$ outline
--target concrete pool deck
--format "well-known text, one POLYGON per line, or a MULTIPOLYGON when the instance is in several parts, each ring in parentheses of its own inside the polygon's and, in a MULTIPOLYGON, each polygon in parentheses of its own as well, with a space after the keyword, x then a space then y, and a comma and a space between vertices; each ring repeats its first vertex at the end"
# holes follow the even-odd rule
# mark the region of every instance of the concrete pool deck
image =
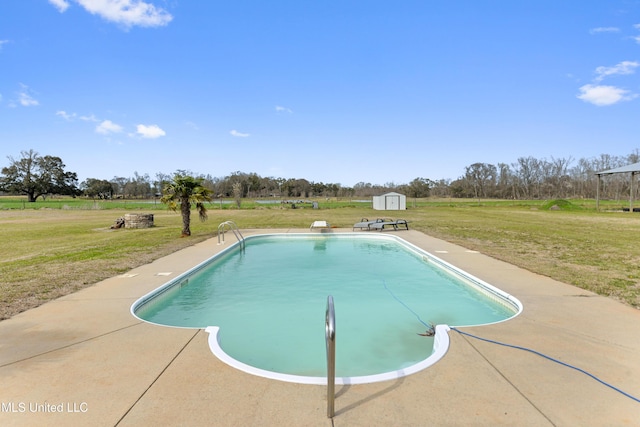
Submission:
MULTIPOLYGON (((576 426, 640 426, 640 404, 584 374, 531 353, 481 341, 450 331, 451 345, 445 357, 430 368, 405 378, 373 384, 336 386, 335 418, 326 417, 326 387, 287 383, 254 376, 236 370, 219 361, 210 351, 204 330, 169 328, 147 324, 133 317, 128 310, 136 299, 235 242, 234 236, 228 233, 226 246, 218 246, 216 237, 0 322, 0 426, 115 426, 178 425, 201 426, 456 426, 461 425, 576 426)), ((640 311, 609 299, 541 276, 413 230, 391 232, 518 298, 524 306, 523 314, 512 320, 491 326, 464 328, 465 332, 523 347, 530 348, 580 368, 638 398, 640 394, 640 311)), ((262 232, 309 232, 308 230, 266 230, 262 232)), ((257 234, 260 230, 242 230, 244 235, 257 234)), ((320 307, 320 323, 324 322, 324 307, 320 307)))

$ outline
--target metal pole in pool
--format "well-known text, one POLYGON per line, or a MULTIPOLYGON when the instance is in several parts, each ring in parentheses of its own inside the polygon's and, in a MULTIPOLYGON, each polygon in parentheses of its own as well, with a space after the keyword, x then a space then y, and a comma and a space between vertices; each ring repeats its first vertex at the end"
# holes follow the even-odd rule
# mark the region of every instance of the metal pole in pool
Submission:
POLYGON ((334 415, 335 385, 335 315, 333 298, 330 294, 327 300, 327 304, 325 320, 325 333, 326 341, 327 363, 327 416, 332 419, 334 415))

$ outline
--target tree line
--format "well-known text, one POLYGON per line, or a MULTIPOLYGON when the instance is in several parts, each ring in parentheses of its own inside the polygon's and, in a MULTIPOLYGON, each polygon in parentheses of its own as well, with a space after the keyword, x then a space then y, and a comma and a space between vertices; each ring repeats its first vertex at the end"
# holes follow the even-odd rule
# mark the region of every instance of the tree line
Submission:
MULTIPOLYGON (((598 157, 576 161, 572 158, 550 158, 521 157, 511 164, 474 163, 465 167, 464 174, 455 180, 445 179, 436 180, 419 177, 408 183, 397 184, 392 181, 382 185, 360 182, 349 188, 338 183, 315 182, 300 178, 263 177, 257 174, 238 171, 222 177, 180 170, 171 174, 159 172, 152 179, 149 174, 139 174, 136 170, 131 177, 89 178, 78 184, 77 174, 65 170, 66 166, 59 157, 48 155, 42 156, 33 150, 21 152, 21 158, 8 157, 10 164, 1 170, 0 183, 0 193, 26 195, 30 202, 52 195, 67 195, 97 199, 141 199, 161 197, 167 185, 171 184, 175 176, 195 176, 214 198, 232 197, 236 199, 277 197, 284 198, 331 197, 365 198, 391 191, 396 191, 415 198, 432 196, 462 198, 537 199, 572 198, 595 198, 598 184, 596 172, 622 166, 640 161, 640 152, 636 150, 627 156, 615 156, 603 154, 598 157)), ((599 197, 617 200, 628 197, 632 178, 626 174, 616 174, 603 179, 599 197)))
MULTIPOLYGON (((465 168, 465 175, 445 186, 442 190, 453 197, 482 198, 521 199, 591 198, 595 198, 598 190, 598 172, 640 162, 640 151, 636 151, 626 156, 614 156, 603 154, 598 157, 589 159, 583 158, 575 162, 572 157, 566 158, 539 159, 532 157, 519 157, 515 163, 494 165, 483 163, 475 163, 465 168)), ((616 200, 628 197, 632 183, 630 174, 616 174, 608 176, 601 181, 600 197, 616 200)))

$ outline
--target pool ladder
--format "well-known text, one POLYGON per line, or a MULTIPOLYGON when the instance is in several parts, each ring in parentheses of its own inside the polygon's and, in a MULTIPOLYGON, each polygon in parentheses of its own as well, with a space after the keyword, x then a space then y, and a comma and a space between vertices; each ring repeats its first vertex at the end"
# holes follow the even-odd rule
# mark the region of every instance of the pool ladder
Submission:
POLYGON ((238 240, 240 244, 240 248, 243 249, 245 248, 245 240, 237 225, 234 221, 229 220, 221 223, 218 227, 218 245, 224 244, 225 227, 229 226, 228 227, 233 233, 238 240))
POLYGON ((327 416, 330 418, 334 418, 335 386, 335 314, 333 298, 331 295, 328 295, 325 320, 325 331, 327 360, 327 416))

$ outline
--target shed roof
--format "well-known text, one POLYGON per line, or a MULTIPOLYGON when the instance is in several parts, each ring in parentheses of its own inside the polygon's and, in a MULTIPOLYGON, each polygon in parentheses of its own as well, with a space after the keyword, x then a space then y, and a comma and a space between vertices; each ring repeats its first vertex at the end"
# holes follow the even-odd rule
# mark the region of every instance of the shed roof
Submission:
POLYGON ((635 173, 640 172, 640 162, 636 163, 624 166, 603 171, 597 172, 596 171, 596 175, 606 175, 618 173, 635 173))
POLYGON ((394 196, 405 196, 405 195, 400 193, 394 192, 390 192, 377 196, 374 197, 394 196))

